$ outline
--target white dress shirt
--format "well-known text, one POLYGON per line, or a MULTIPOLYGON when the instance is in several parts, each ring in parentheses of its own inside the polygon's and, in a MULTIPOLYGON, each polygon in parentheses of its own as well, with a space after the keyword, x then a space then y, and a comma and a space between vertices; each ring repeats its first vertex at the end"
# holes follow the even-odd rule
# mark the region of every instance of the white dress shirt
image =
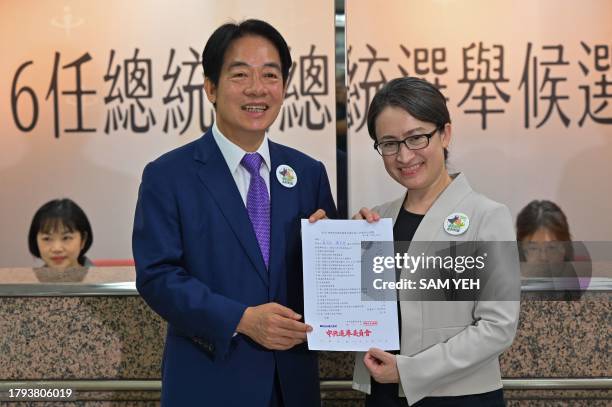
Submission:
MULTIPOLYGON (((246 208, 246 202, 251 176, 247 169, 240 164, 242 159, 247 152, 224 136, 218 128, 215 121, 212 127, 212 134, 228 166, 237 186, 246 208)), ((263 161, 259 171, 265 182, 270 197, 270 174, 271 162, 269 150, 267 132, 262 142, 256 152, 262 156, 263 161)), ((233 337, 237 336, 237 332, 234 332, 233 337)))
MULTIPOLYGON (((212 134, 227 164, 237 186, 243 201, 246 207, 247 197, 251 176, 247 169, 241 165, 241 160, 247 152, 224 136, 218 128, 215 121, 212 127, 212 134)), ((265 181, 268 193, 270 196, 270 177, 271 161, 269 149, 267 133, 266 133, 262 142, 256 152, 262 156, 263 160, 260 170, 260 174, 265 181)))

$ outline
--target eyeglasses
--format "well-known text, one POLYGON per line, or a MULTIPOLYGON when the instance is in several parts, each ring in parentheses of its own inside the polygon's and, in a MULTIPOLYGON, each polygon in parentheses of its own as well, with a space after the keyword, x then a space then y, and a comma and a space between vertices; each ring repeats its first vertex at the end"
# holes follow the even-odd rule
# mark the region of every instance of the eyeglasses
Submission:
POLYGON ((374 147, 381 156, 390 156, 398 154, 400 152, 401 144, 403 144, 410 150, 417 150, 426 148, 429 144, 430 139, 444 126, 437 126, 432 132, 423 134, 411 135, 402 140, 397 141, 393 140, 378 142, 377 140, 374 144, 374 147))
POLYGON ((563 254, 565 252, 566 242, 556 241, 550 242, 523 242, 522 245, 524 251, 527 256, 535 257, 541 255, 551 256, 563 254))

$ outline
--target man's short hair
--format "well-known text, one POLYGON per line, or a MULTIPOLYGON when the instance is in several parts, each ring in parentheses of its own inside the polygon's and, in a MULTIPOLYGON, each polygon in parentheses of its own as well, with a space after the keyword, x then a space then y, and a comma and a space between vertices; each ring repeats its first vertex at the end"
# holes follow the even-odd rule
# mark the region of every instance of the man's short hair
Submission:
POLYGON ((285 40, 282 36, 273 26, 266 22, 255 19, 248 19, 238 24, 234 23, 226 23, 215 30, 208 40, 204 48, 202 55, 202 64, 205 76, 217 87, 226 52, 230 45, 237 39, 247 36, 260 36, 270 41, 276 48, 279 54, 283 80, 283 84, 286 84, 292 62, 288 46, 285 40))

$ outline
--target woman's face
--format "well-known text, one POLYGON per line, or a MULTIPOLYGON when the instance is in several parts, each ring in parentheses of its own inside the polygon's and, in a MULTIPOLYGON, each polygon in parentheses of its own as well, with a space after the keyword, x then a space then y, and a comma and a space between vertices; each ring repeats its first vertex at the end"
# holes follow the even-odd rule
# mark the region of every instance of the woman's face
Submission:
POLYGON ((71 231, 63 226, 47 232, 39 232, 37 235, 37 243, 41 258, 44 262, 46 266, 63 271, 70 268, 79 266, 78 257, 85 244, 85 240, 78 231, 71 231))
POLYGON ((559 241, 555 235, 551 231, 546 228, 539 228, 531 235, 526 237, 522 242, 526 260, 529 263, 563 263, 565 256, 565 242, 559 241))
MULTIPOLYGON (((400 150, 396 155, 383 156, 383 160, 386 170, 392 178, 405 187, 411 190, 427 189, 446 176, 446 169, 444 159, 444 148, 447 148, 450 142, 451 134, 450 124, 447 124, 442 130, 437 132, 429 139, 429 144, 426 148, 417 150, 409 150, 405 145, 401 145, 400 150)), ((378 142, 389 141, 400 141, 409 136, 430 133, 436 128, 435 124, 418 120, 401 108, 388 106, 377 116, 375 128, 378 142)))

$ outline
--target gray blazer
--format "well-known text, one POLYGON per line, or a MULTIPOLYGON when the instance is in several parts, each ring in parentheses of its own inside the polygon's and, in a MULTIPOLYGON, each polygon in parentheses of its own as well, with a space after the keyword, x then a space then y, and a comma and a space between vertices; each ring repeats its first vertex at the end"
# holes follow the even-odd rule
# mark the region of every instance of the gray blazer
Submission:
MULTIPOLYGON (((488 392, 502 387, 498 356, 511 345, 515 335, 519 316, 520 301, 401 301, 402 326, 401 349, 396 358, 400 377, 399 396, 406 397, 410 405, 428 396, 455 396, 488 392), (474 323, 474 318, 480 318, 480 322, 474 323)), ((422 220, 412 241, 515 241, 515 236, 511 214, 506 206, 491 200, 472 190, 464 174, 456 174, 452 182, 440 195, 422 220), (456 212, 467 214, 470 226, 463 234, 456 236, 448 234, 442 225, 447 216, 456 212)), ((356 354, 353 382, 353 388, 369 394, 371 390, 370 375, 363 362, 364 353, 360 352, 356 354)), ((394 223, 405 200, 401 198, 374 208, 383 218, 392 217, 394 223)), ((508 272, 519 274, 518 251, 516 261, 508 263, 508 272)))

